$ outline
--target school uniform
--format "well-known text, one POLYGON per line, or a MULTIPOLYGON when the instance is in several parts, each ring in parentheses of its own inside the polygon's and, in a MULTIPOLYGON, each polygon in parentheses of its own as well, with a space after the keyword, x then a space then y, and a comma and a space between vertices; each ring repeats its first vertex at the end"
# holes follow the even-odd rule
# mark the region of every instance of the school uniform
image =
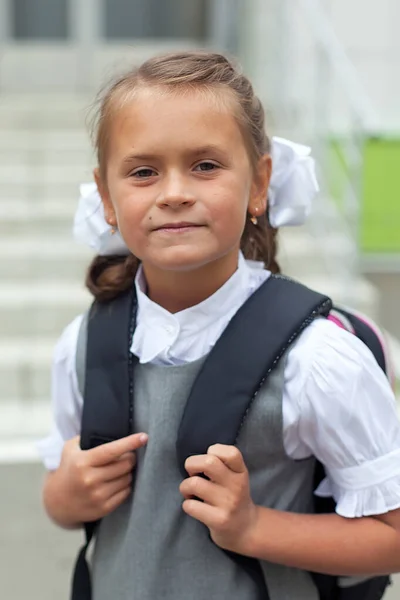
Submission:
MULTIPOLYGON (((136 600, 193 598, 230 597, 245 600, 257 597, 251 581, 220 549, 213 545, 204 526, 183 513, 178 489, 181 478, 176 461, 174 441, 187 395, 201 365, 234 314, 271 274, 256 263, 246 261, 241 254, 237 271, 217 292, 200 304, 173 315, 151 301, 145 294, 146 286, 141 268, 135 280, 138 302, 137 325, 131 349, 139 360, 135 373, 135 430, 149 433, 148 446, 139 451, 133 494, 129 500, 103 520, 98 533, 93 564, 93 600, 136 600)), ((335 497, 338 514, 351 518, 384 513, 400 507, 400 429, 394 397, 387 380, 371 353, 358 339, 322 317, 310 325, 288 351, 257 396, 238 441, 249 469, 253 501, 282 511, 311 512, 314 456, 324 464, 328 476, 315 493, 335 497)), ((64 441, 79 434, 83 400, 78 388, 76 373, 76 347, 82 317, 78 317, 66 328, 56 348, 53 367, 53 431, 38 447, 47 469, 52 470, 58 467, 64 441)), ((268 563, 261 563, 271 600, 318 600, 317 592, 308 573, 268 563)))

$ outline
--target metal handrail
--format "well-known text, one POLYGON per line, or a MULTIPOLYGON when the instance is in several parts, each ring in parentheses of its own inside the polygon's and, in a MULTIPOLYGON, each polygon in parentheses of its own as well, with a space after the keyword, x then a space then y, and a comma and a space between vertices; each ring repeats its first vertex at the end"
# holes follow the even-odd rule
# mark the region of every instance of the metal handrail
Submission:
POLYGON ((317 50, 314 56, 319 69, 316 77, 323 76, 318 82, 316 97, 318 106, 318 116, 319 127, 324 126, 330 121, 332 107, 329 90, 329 77, 333 76, 343 92, 346 101, 347 113, 350 118, 350 125, 346 130, 347 143, 342 147, 342 155, 349 169, 344 175, 344 185, 343 204, 340 210, 327 191, 326 180, 329 173, 329 164, 324 160, 329 149, 328 137, 331 132, 327 128, 322 136, 320 131, 315 140, 317 159, 320 164, 320 174, 322 187, 325 192, 321 204, 325 209, 315 212, 314 221, 311 225, 314 236, 321 241, 320 247, 328 272, 339 273, 349 304, 353 302, 352 293, 354 282, 359 275, 359 230, 362 190, 363 170, 363 141, 367 133, 376 129, 378 121, 377 114, 366 92, 355 67, 347 55, 343 45, 337 36, 329 17, 320 0, 298 0, 298 6, 312 36, 312 40, 317 50), (324 242, 333 226, 347 241, 348 255, 346 261, 334 262, 324 248, 324 242), (328 206, 331 213, 331 222, 327 224, 326 211, 328 206))
POLYGON ((345 50, 329 20, 327 15, 319 0, 297 0, 307 18, 308 22, 312 29, 320 47, 323 48, 343 85, 364 128, 370 130, 375 128, 378 121, 377 114, 360 80, 358 72, 348 57, 345 50))

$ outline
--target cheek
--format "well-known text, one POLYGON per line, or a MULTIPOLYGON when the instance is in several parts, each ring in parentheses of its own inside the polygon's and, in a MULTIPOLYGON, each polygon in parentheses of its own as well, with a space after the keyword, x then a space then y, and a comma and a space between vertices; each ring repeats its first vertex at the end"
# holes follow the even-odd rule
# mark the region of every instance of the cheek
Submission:
POLYGON ((143 225, 147 217, 147 205, 143 198, 137 197, 137 194, 127 193, 122 193, 113 195, 113 201, 117 222, 118 228, 125 242, 133 253, 137 254, 140 246, 144 244, 144 238, 143 225))
POLYGON ((138 194, 136 189, 134 193, 129 186, 118 186, 113 190, 112 199, 119 225, 121 228, 125 222, 132 226, 140 224, 144 217, 148 208, 145 198, 145 193, 138 194))
POLYGON ((208 207, 212 222, 216 225, 221 226, 225 228, 244 227, 247 212, 249 195, 249 190, 243 186, 238 185, 234 182, 230 185, 225 185, 220 189, 210 196, 210 200, 208 203, 208 207))

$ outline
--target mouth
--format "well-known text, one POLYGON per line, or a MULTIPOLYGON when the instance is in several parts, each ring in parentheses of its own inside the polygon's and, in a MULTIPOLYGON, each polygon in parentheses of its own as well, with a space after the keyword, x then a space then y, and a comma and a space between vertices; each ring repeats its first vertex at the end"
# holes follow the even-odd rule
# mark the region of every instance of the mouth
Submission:
POLYGON ((154 231, 169 233, 175 234, 189 232, 195 229, 202 227, 203 226, 195 223, 187 222, 176 222, 171 223, 167 223, 157 227, 154 231))

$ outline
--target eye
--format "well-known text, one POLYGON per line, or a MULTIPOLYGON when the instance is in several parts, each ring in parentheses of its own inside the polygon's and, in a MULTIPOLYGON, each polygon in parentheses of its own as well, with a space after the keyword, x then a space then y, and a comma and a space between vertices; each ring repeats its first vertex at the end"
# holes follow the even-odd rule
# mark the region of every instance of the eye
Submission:
POLYGON ((208 161, 204 161, 196 166, 195 170, 202 172, 209 172, 215 170, 219 168, 217 164, 208 161))
POLYGON ((131 176, 139 179, 144 179, 149 178, 155 174, 156 174, 154 170, 150 168, 142 168, 135 171, 131 174, 131 176))

